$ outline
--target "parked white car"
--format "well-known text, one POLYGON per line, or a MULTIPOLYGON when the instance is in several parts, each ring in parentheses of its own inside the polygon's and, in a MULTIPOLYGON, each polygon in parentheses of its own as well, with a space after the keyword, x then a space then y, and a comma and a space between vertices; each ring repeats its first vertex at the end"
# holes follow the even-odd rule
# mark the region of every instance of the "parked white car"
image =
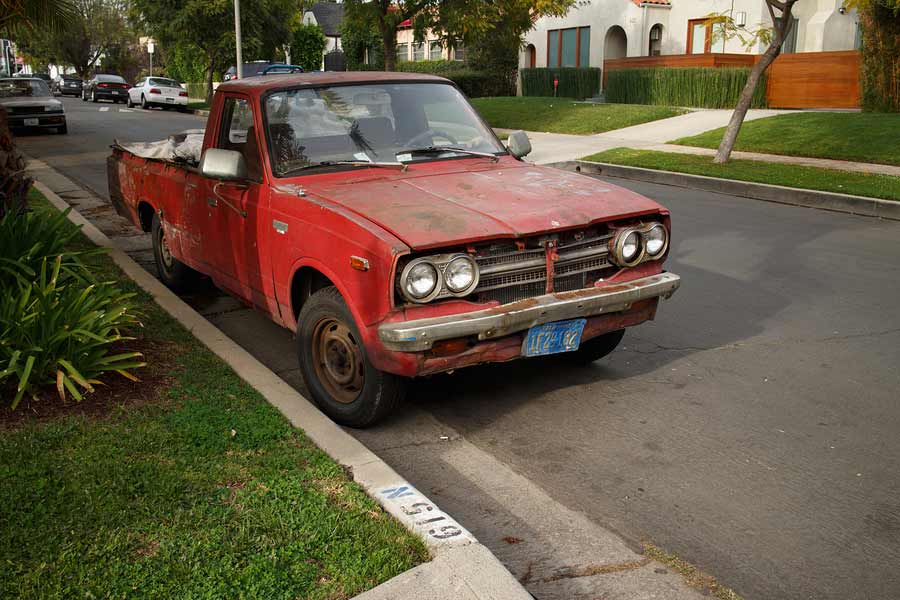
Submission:
POLYGON ((188 102, 188 93, 179 82, 171 79, 158 77, 147 77, 138 81, 128 92, 128 108, 139 104, 144 110, 156 106, 163 108, 174 107, 181 111, 185 110, 188 102))

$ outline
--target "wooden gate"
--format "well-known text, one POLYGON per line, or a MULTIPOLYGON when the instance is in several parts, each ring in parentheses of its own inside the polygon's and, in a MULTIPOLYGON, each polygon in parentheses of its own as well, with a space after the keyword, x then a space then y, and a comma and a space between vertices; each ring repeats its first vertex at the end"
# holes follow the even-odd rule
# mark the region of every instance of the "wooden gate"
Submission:
POLYGON ((856 51, 836 51, 830 52, 792 53, 780 55, 768 69, 767 99, 769 107, 776 108, 860 108, 860 53, 856 51))

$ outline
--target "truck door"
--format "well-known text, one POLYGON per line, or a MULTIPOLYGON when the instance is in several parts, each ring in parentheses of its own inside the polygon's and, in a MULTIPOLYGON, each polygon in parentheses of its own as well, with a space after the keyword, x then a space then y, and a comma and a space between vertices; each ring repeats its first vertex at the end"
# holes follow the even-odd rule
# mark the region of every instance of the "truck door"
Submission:
POLYGON ((262 136, 255 124, 253 104, 248 98, 235 94, 227 94, 224 100, 216 147, 241 152, 247 164, 248 181, 230 182, 206 179, 206 199, 211 210, 210 237, 207 246, 211 251, 214 264, 214 277, 219 285, 262 308, 267 309, 266 291, 272 284, 263 281, 263 249, 260 244, 259 225, 268 221, 264 212, 268 214, 260 148, 262 136))

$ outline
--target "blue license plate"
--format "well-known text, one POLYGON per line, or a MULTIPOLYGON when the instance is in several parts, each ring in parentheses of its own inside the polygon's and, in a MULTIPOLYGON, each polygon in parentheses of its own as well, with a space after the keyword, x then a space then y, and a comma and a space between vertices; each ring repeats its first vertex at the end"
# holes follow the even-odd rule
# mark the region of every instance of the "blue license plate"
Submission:
POLYGON ((578 350, 586 320, 582 319, 571 320, 548 323, 530 328, 523 343, 522 354, 527 357, 553 354, 578 350))

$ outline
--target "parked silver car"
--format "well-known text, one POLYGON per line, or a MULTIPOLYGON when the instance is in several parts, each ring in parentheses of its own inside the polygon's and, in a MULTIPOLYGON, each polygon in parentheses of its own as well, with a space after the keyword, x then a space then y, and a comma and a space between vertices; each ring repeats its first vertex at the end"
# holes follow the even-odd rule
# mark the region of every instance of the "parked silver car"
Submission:
POLYGON ((66 117, 62 103, 52 97, 48 84, 41 79, 17 77, 18 78, 0 78, 0 105, 4 106, 8 113, 9 125, 11 129, 55 129, 57 133, 66 134, 67 128, 66 117))

